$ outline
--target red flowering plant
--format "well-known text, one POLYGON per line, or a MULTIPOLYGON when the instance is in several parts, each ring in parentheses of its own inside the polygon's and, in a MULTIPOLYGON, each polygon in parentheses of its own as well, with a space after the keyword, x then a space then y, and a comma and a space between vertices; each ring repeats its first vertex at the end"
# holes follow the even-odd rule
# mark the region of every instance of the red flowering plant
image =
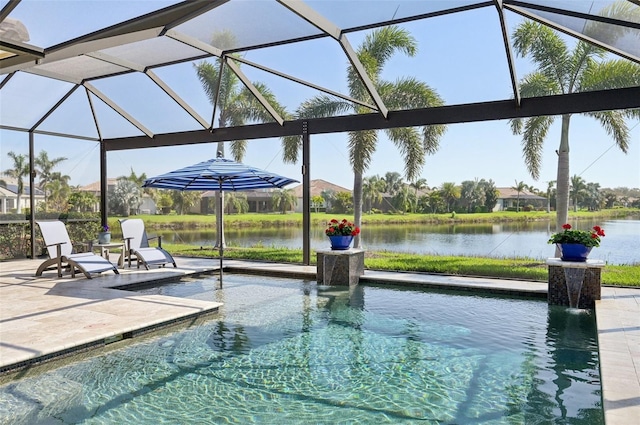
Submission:
POLYGON ((332 219, 327 223, 327 227, 325 230, 325 234, 328 236, 357 236, 360 232, 360 228, 354 225, 355 224, 344 219, 340 221, 336 219, 332 219))
POLYGON ((552 235, 548 242, 550 244, 581 244, 587 247, 600 247, 601 237, 605 236, 604 230, 599 226, 594 226, 590 231, 580 230, 572 230, 572 226, 569 224, 565 224, 561 227, 565 230, 552 235))

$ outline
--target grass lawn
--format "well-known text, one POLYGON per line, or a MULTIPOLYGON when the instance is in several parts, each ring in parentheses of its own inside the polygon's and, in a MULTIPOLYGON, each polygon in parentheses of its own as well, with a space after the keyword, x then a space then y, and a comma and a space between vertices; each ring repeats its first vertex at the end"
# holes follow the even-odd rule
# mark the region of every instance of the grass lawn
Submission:
MULTIPOLYGON (((466 214, 363 214, 362 225, 411 224, 481 223, 494 223, 524 221, 554 221, 556 217, 555 212, 548 213, 544 211, 516 212, 503 211, 488 213, 466 214)), ((245 214, 225 214, 225 226, 232 227, 298 226, 302 226, 303 218, 303 213, 289 213, 285 214, 273 213, 247 213, 245 214)), ((208 227, 215 228, 215 222, 214 215, 188 214, 190 215, 139 215, 135 218, 143 218, 148 229, 172 226, 176 228, 189 228, 208 227)), ((587 219, 600 218, 607 219, 628 217, 632 215, 640 218, 640 209, 620 208, 591 212, 585 211, 569 212, 570 219, 587 219)), ((353 219, 349 214, 340 214, 316 213, 312 212, 310 218, 312 226, 317 225, 323 226, 332 218, 342 218, 353 219)), ((111 217, 109 223, 114 230, 118 227, 117 221, 118 217, 111 217)))
MULTIPOLYGON (((538 260, 524 258, 506 259, 499 259, 479 257, 435 256, 388 252, 365 252, 365 268, 376 270, 403 271, 484 277, 490 277, 537 281, 548 281, 548 269, 546 264, 538 260)), ((227 247, 224 253, 225 258, 254 260, 287 263, 302 264, 303 254, 301 249, 295 249, 264 247, 241 248, 237 247, 227 247)), ((620 286, 631 286, 640 287, 640 264, 635 265, 607 265, 602 272, 602 284, 620 286)), ((211 258, 219 258, 218 251, 214 249, 203 249, 189 245, 177 245, 163 244, 163 246, 175 255, 211 258)), ((316 263, 315 255, 311 255, 310 259, 312 264, 316 263)))

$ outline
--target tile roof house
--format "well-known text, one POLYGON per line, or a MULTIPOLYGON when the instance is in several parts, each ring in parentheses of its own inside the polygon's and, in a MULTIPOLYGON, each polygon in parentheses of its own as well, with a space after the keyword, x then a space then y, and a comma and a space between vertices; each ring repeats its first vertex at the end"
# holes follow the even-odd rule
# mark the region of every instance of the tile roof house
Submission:
MULTIPOLYGON (((6 182, 6 186, 0 186, 0 213, 5 214, 11 212, 17 212, 18 206, 17 184, 9 178, 3 176, 2 179, 6 182)), ((31 207, 30 192, 29 185, 25 183, 23 192, 20 197, 20 208, 21 212, 31 207)), ((36 206, 45 200, 44 192, 38 188, 34 188, 34 200, 36 206)))
MULTIPOLYGON (((352 190, 343 187, 321 179, 310 180, 310 197, 321 196, 323 192, 331 191, 335 193, 344 192, 352 193, 352 190)), ((303 212, 303 185, 301 184, 292 188, 298 202, 295 208, 295 212, 303 212)), ((324 211, 331 205, 326 205, 324 201, 323 203, 317 206, 318 211, 324 211)), ((316 207, 312 204, 312 210, 315 211, 316 207)))
MULTIPOLYGON (((260 189, 262 190, 241 191, 246 196, 249 207, 249 212, 274 212, 272 201, 273 192, 280 189, 260 189)), ((321 179, 310 180, 310 197, 319 196, 326 191, 341 192, 347 192, 351 193, 351 190, 321 179)), ((290 188, 285 188, 285 190, 292 190, 298 202, 294 208, 294 212, 303 212, 303 184, 290 188)), ((215 196, 216 191, 209 191, 202 194, 203 200, 200 213, 213 213, 215 210, 207 200, 215 196)), ((324 211, 327 207, 324 202, 317 206, 318 211, 324 211)), ((316 206, 312 205, 314 211, 316 206)))
POLYGON ((535 208, 542 208, 547 206, 547 198, 536 195, 527 190, 521 191, 519 194, 515 189, 503 187, 504 188, 496 188, 500 193, 495 207, 494 207, 493 211, 506 211, 510 208, 515 209, 518 204, 518 196, 519 198, 519 202, 520 208, 531 205, 535 208))

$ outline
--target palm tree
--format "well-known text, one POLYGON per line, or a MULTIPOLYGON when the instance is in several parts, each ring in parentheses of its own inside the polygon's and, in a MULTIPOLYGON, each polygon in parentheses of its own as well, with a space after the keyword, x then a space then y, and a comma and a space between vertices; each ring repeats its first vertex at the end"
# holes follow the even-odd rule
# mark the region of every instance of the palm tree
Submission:
POLYGON ((481 179, 478 184, 481 189, 483 198, 484 199, 483 204, 485 207, 487 212, 491 212, 495 207, 499 198, 500 194, 495 185, 495 182, 491 179, 487 180, 481 179))
POLYGON ((617 196, 614 192, 610 191, 609 191, 604 194, 604 207, 608 209, 613 208, 617 201, 617 196))
POLYGON ((336 198, 336 194, 334 190, 330 189, 326 189, 321 192, 322 199, 323 198, 324 199, 326 212, 330 211, 336 198))
POLYGON ((44 203, 45 210, 49 211, 58 211, 63 212, 69 209, 68 203, 71 192, 71 187, 68 185, 71 178, 69 175, 63 175, 59 172, 51 172, 49 176, 49 182, 42 188, 45 193, 49 192, 49 197, 48 201, 44 203))
POLYGON ((44 199, 46 205, 48 194, 48 190, 46 190, 47 185, 52 179, 53 168, 60 163, 68 159, 65 157, 60 157, 52 159, 49 159, 47 152, 43 150, 39 152, 38 156, 34 160, 40 178, 39 183, 40 188, 42 188, 44 192, 44 199))
POLYGON ((46 208, 50 207, 52 211, 65 212, 69 209, 69 197, 71 190, 66 180, 60 179, 51 179, 43 189, 50 194, 48 200, 45 204, 46 208))
MULTIPOLYGON (((524 57, 529 55, 538 66, 538 70, 524 77, 520 84, 522 97, 544 96, 634 86, 640 85, 640 66, 625 60, 605 60, 605 51, 593 45, 579 41, 571 52, 564 40, 550 28, 538 23, 527 21, 518 26, 513 34, 514 48, 519 55, 524 57)), ((525 163, 532 177, 537 180, 540 172, 543 143, 550 127, 556 117, 550 116, 543 116, 524 119, 511 119, 510 123, 513 134, 523 134, 522 140, 525 163)), ((556 228, 567 222, 569 197, 569 131, 571 114, 564 114, 561 118, 562 122, 559 147, 556 151, 558 155, 557 178, 557 196, 556 203, 557 217, 556 228)), ((629 131, 625 121, 626 117, 640 117, 640 109, 635 110, 590 112, 586 114, 598 120, 615 141, 619 148, 626 153, 629 145, 629 131)))
POLYGON ((517 184, 513 187, 510 188, 517 191, 517 205, 516 212, 520 212, 520 193, 524 192, 527 187, 527 186, 523 181, 517 182, 519 181, 515 180, 515 184, 517 184))
POLYGON ((452 203, 460 197, 460 191, 458 187, 452 182, 446 182, 441 185, 439 192, 442 198, 445 201, 447 209, 447 212, 450 212, 452 203))
POLYGON ((24 192, 24 177, 29 175, 29 164, 27 155, 19 154, 11 151, 6 154, 13 160, 13 168, 5 170, 5 174, 10 177, 16 179, 17 189, 17 207, 16 212, 21 214, 21 199, 24 192))
POLYGON ((579 202, 583 196, 587 186, 585 181, 579 175, 574 175, 571 179, 570 193, 574 203, 574 212, 578 210, 578 206, 579 202))
POLYGON ((117 183, 108 200, 109 202, 109 209, 117 214, 123 215, 125 217, 130 215, 131 211, 137 211, 141 203, 141 188, 135 183, 124 176, 122 176, 117 178, 117 183))
POLYGON ((324 198, 320 195, 315 195, 311 197, 311 203, 314 208, 316 213, 318 213, 319 207, 323 204, 324 200, 324 198))
POLYGON ((249 207, 246 194, 238 192, 230 191, 225 194, 224 202, 227 207, 228 213, 231 214, 232 209, 235 209, 239 214, 247 212, 249 207))
POLYGON ((548 186, 547 187, 546 195, 547 199, 547 213, 550 213, 551 196, 556 182, 555 180, 552 180, 547 182, 548 186))
MULTIPOLYGON (((218 59, 216 64, 204 61, 196 65, 196 71, 199 79, 211 103, 216 105, 218 113, 218 126, 222 128, 232 126, 239 126, 251 121, 272 121, 273 117, 269 113, 247 88, 243 85, 235 74, 231 72, 224 72, 221 82, 219 92, 216 91, 220 66, 218 59)), ((253 82, 256 88, 273 107, 276 111, 284 117, 288 116, 284 107, 277 102, 273 93, 263 83, 253 82)), ((246 152, 247 140, 230 141, 231 153, 234 160, 241 162, 246 152)), ((225 155, 224 142, 218 142, 217 151, 225 155)))
MULTIPOLYGON (((140 187, 142 187, 142 186, 144 182, 147 178, 146 173, 141 173, 143 174, 137 175, 133 169, 132 167, 131 170, 129 177, 128 175, 128 179, 140 187)), ((149 188, 144 188, 144 192, 146 193, 146 189, 151 189, 149 188)))
MULTIPOLYGON (((415 39, 405 30, 393 25, 375 30, 368 34, 356 52, 359 59, 383 101, 392 109, 400 109, 408 107, 427 107, 440 106, 444 103, 437 93, 426 84, 410 77, 400 78, 393 82, 384 81, 380 78, 384 67, 393 54, 400 52, 410 56, 415 55, 417 48, 415 39)), ((446 126, 432 126, 389 129, 385 131, 390 140, 400 149, 405 161, 404 175, 408 181, 414 181, 424 164, 426 155, 437 151, 440 137, 444 134, 446 126)), ((361 228, 363 191, 363 173, 369 168, 378 140, 378 133, 375 129, 348 133, 349 158, 354 174, 353 199, 355 224, 361 228)), ((296 116, 310 118, 332 116, 349 111, 356 113, 367 113, 371 112, 368 108, 343 100, 324 95, 320 95, 304 102, 298 109, 296 116)), ((348 86, 351 97, 365 100, 370 97, 354 66, 348 66, 348 86)), ((296 162, 300 145, 295 145, 285 151, 285 162, 296 162)), ((360 247, 360 236, 354 239, 354 248, 360 247)))
POLYGON ((394 196, 404 187, 404 183, 401 174, 397 172, 387 172, 384 177, 385 186, 385 190, 390 196, 394 196))
POLYGON ((460 196, 463 201, 467 204, 467 212, 474 212, 476 207, 484 203, 484 192, 480 183, 477 178, 472 181, 470 180, 461 182, 460 196))
POLYGON ((363 178, 363 183, 362 187, 363 193, 363 201, 368 202, 369 207, 366 211, 370 213, 373 207, 374 202, 379 203, 382 201, 385 188, 385 181, 377 175, 374 176, 363 178))
POLYGON ((297 205, 297 199, 292 189, 281 189, 274 192, 272 196, 273 205, 275 209, 280 208, 283 215, 288 210, 297 205))
POLYGON ((600 210, 605 200, 603 195, 601 192, 601 188, 599 183, 587 183, 584 191, 585 195, 585 201, 590 212, 600 210))
MULTIPOLYGON (((189 191, 171 190, 170 192, 172 197, 173 205, 181 216, 185 214, 189 212, 190 209, 200 201, 202 195, 202 191, 189 191)), ((142 202, 141 197, 141 191, 139 191, 139 196, 137 205, 135 206, 136 210, 142 202)), ((128 183, 131 183, 130 179, 128 183)))
POLYGON ((425 189, 428 189, 427 182, 428 181, 424 178, 421 178, 414 180, 410 185, 414 190, 416 196, 418 195, 418 191, 425 189))
MULTIPOLYGON (((235 73, 230 71, 223 72, 220 79, 221 62, 222 58, 218 58, 213 63, 205 61, 195 65, 197 75, 211 104, 216 106, 218 117, 218 126, 222 128, 230 126, 239 126, 251 121, 261 121, 265 122, 274 120, 271 115, 247 87, 243 85, 235 73)), ((274 95, 263 83, 255 82, 253 84, 263 97, 282 118, 290 118, 284 107, 277 102, 274 95)), ((232 47, 237 44, 234 35, 229 32, 222 32, 214 35, 212 44, 221 49, 232 47)), ((247 140, 236 140, 230 142, 231 153, 234 160, 242 162, 246 149, 247 140)), ((217 155, 225 156, 224 142, 217 142, 217 155)), ((216 246, 225 245, 224 233, 217 236, 216 246)), ((216 209, 216 220, 220 222, 222 212, 216 209)), ((220 201, 221 192, 216 192, 216 206, 220 201)))
POLYGON ((415 204, 417 200, 414 193, 409 190, 408 186, 404 185, 396 192, 392 199, 392 203, 394 207, 397 210, 403 213, 405 213, 410 210, 411 206, 415 204))
POLYGON ((427 182, 428 181, 424 178, 419 178, 410 183, 410 188, 411 186, 414 190, 414 196, 415 202, 413 206, 412 207, 412 212, 416 212, 418 208, 418 192, 419 190, 428 189, 427 182))
POLYGON ((443 206, 444 202, 442 198, 441 193, 438 191, 434 191, 428 194, 428 204, 433 214, 437 213, 443 206))

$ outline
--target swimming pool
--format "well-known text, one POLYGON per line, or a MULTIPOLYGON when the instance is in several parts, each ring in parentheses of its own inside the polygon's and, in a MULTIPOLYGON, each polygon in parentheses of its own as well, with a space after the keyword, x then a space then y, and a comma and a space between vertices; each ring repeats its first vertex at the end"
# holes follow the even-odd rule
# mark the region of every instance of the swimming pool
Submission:
POLYGON ((0 424, 223 424, 385 424, 546 424, 550 423, 603 424, 594 315, 587 312, 574 313, 565 308, 547 305, 545 301, 410 289, 379 285, 360 285, 354 288, 321 287, 314 282, 227 274, 224 289, 215 291, 216 277, 205 277, 138 291, 224 302, 217 316, 176 332, 153 336, 127 346, 0 387, 0 424))

